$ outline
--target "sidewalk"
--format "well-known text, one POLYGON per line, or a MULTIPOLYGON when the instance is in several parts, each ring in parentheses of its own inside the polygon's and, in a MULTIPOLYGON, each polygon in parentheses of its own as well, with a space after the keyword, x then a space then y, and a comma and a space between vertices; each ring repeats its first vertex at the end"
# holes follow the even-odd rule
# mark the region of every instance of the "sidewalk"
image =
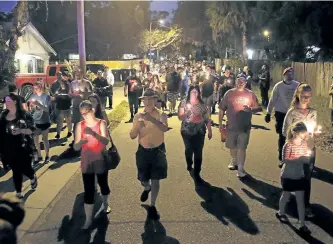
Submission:
MULTIPOLYGON (((18 231, 18 240, 20 240, 24 234, 32 225, 53 200, 59 192, 67 183, 79 168, 80 166, 79 161, 65 160, 67 161, 61 161, 54 163, 55 158, 68 148, 68 144, 72 141, 67 139, 59 140, 61 143, 54 141, 55 134, 54 125, 53 125, 49 134, 51 162, 36 169, 36 173, 38 180, 38 187, 35 192, 30 190, 30 181, 26 179, 23 185, 22 193, 24 194, 24 198, 26 214, 24 221, 18 231)), ((11 171, 0 178, 0 192, 15 192, 12 180, 12 173, 11 171)), ((113 108, 119 105, 122 101, 127 99, 123 95, 123 87, 114 87, 113 108)), ((67 132, 66 128, 62 134, 63 138, 67 132)), ((105 110, 109 113, 113 110, 105 110)))

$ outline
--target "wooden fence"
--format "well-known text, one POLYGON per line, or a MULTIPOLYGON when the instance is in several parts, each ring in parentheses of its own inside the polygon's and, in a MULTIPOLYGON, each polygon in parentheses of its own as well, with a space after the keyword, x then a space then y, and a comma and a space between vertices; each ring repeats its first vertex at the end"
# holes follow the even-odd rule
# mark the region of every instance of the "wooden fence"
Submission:
POLYGON ((294 69, 295 79, 300 82, 308 83, 313 89, 313 93, 318 96, 329 97, 328 92, 333 82, 332 75, 333 77, 333 63, 324 63, 320 62, 316 63, 300 63, 296 62, 291 65, 294 69))

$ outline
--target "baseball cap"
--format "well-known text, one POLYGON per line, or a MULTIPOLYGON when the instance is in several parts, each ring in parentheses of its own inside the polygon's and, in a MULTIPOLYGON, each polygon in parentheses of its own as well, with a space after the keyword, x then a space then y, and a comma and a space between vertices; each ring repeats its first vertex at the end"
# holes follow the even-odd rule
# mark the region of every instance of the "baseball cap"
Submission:
POLYGON ((293 70, 293 68, 292 67, 288 67, 284 69, 283 74, 284 76, 285 74, 286 73, 291 70, 293 70))

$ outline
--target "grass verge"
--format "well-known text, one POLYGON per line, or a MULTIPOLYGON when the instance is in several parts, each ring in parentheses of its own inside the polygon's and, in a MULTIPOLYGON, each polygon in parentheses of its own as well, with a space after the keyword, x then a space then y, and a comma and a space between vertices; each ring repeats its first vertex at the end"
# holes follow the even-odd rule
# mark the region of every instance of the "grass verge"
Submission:
MULTIPOLYGON (((331 153, 333 153, 333 129, 331 125, 330 119, 329 98, 320 96, 313 95, 311 99, 311 106, 317 110, 318 124, 322 126, 322 131, 321 135, 317 137, 316 142, 316 146, 323 150, 324 151, 331 153)), ((252 90, 255 93, 259 100, 260 100, 260 92, 259 88, 255 86, 252 90)), ((269 97, 271 97, 271 93, 272 91, 270 89, 269 93, 269 97)))
POLYGON ((110 122, 110 131, 112 131, 116 128, 118 127, 118 126, 125 117, 129 111, 129 106, 127 101, 122 101, 119 105, 115 107, 115 109, 111 111, 112 112, 108 114, 108 118, 110 122))

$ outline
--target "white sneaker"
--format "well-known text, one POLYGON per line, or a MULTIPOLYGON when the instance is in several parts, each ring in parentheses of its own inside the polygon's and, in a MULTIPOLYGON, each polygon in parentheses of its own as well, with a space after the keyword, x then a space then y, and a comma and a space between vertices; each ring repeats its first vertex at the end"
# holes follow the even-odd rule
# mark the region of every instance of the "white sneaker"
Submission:
POLYGON ((232 159, 229 165, 228 164, 228 169, 231 170, 237 170, 238 168, 237 164, 236 159, 232 159))
POLYGON ((237 177, 242 178, 246 176, 247 176, 247 172, 244 170, 238 170, 237 175, 237 177))

